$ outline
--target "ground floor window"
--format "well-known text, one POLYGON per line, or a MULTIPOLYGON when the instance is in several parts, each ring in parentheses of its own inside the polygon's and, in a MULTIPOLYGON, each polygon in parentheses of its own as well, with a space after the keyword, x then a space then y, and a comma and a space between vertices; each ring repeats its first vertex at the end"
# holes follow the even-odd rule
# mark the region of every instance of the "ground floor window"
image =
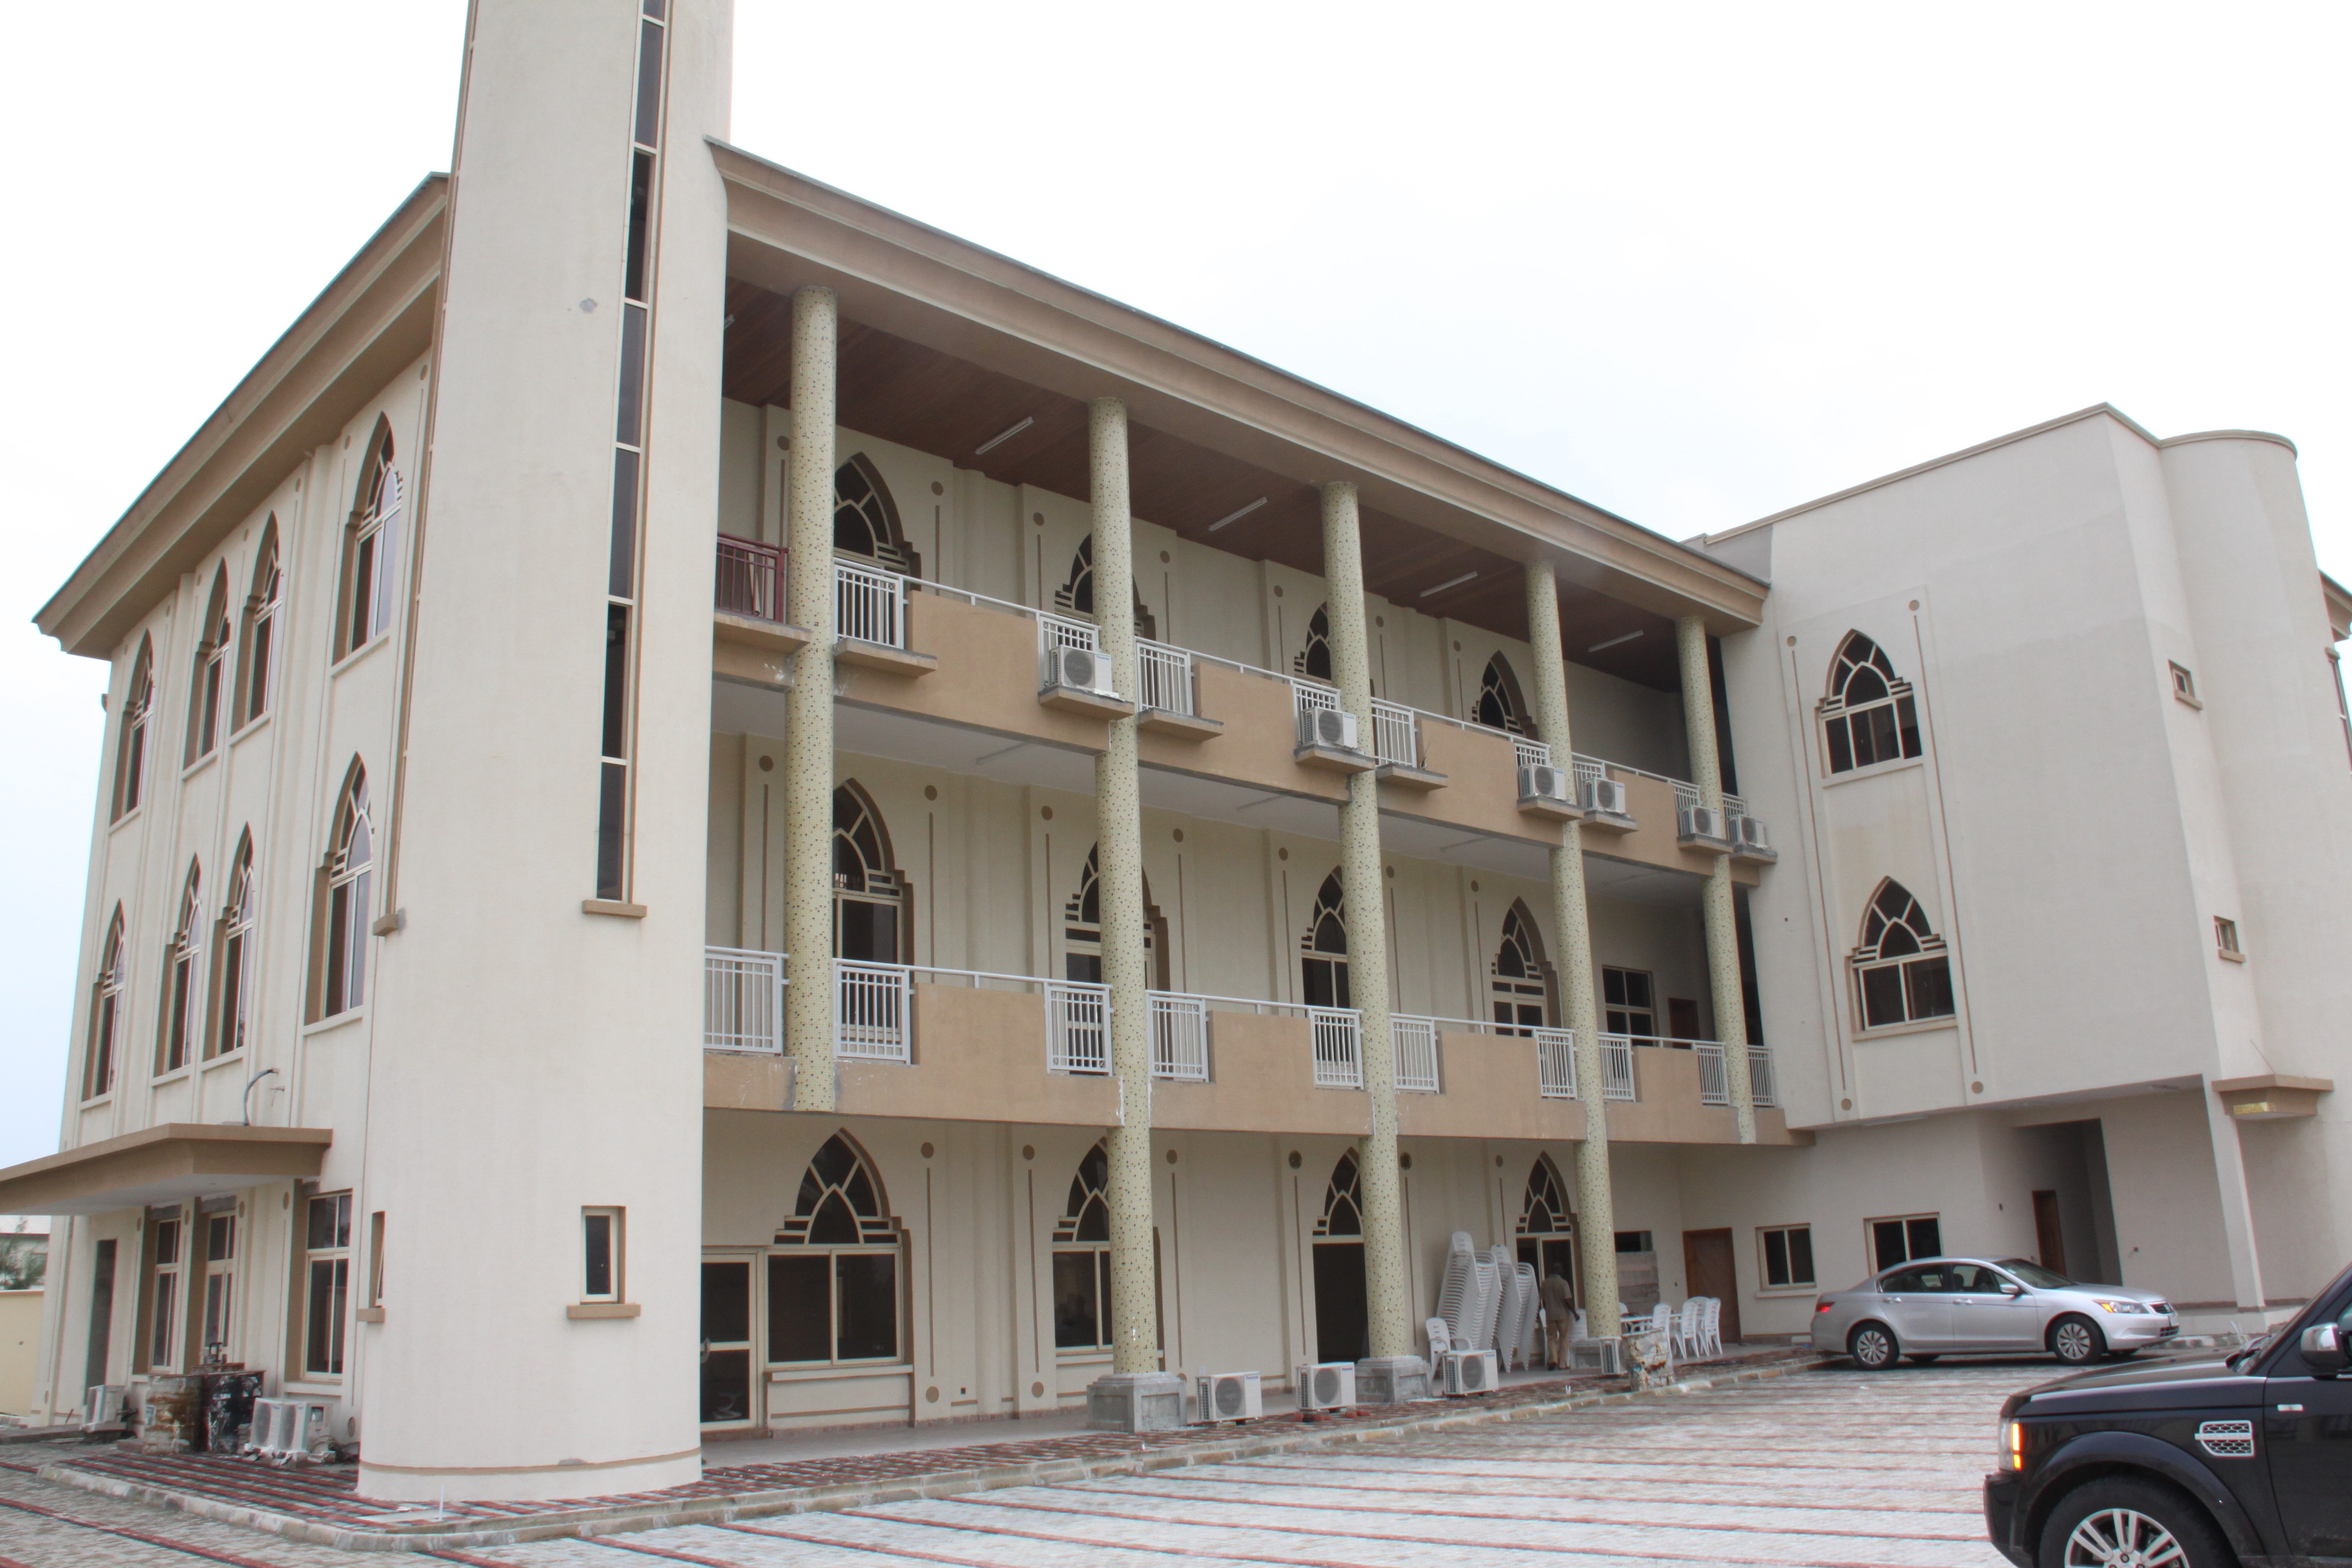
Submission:
POLYGON ((1874 1260, 1874 1270, 1882 1270, 1916 1258, 1938 1257, 1942 1252, 1938 1217, 1936 1214, 1874 1219, 1867 1222, 1874 1260))
POLYGON ((1111 1346, 1111 1297, 1108 1195, 1108 1160, 1105 1146, 1097 1143, 1082 1160, 1069 1189, 1065 1212, 1054 1233, 1053 1283, 1055 1341, 1056 1350, 1100 1350, 1111 1346))
POLYGON ((301 1312, 304 1375, 339 1377, 343 1373, 351 1258, 352 1194, 346 1193, 316 1195, 307 1201, 301 1312))
POLYGON ((186 1243, 184 1221, 175 1214, 170 1218, 151 1218, 152 1270, 150 1290, 151 1336, 148 1364, 155 1371, 169 1371, 177 1369, 186 1243))
POLYGON ((1809 1226, 1759 1227, 1758 1234, 1761 1254, 1763 1281, 1766 1289, 1810 1287, 1816 1283, 1809 1226))
POLYGON ((844 1134, 836 1134, 822 1147, 804 1173, 793 1210, 767 1260, 767 1360, 772 1363, 805 1365, 895 1361, 901 1358, 901 1235, 887 1211, 880 1183, 863 1156, 844 1134))
POLYGON ((208 1214, 205 1218, 205 1237, 202 1351, 208 1363, 227 1360, 237 1223, 233 1213, 208 1214))
POLYGON ((1557 1273, 1566 1282, 1571 1301, 1575 1299, 1577 1274, 1572 1220, 1559 1174, 1548 1157, 1538 1156, 1532 1167, 1523 1200, 1516 1237, 1517 1260, 1534 1268, 1539 1283, 1557 1273))

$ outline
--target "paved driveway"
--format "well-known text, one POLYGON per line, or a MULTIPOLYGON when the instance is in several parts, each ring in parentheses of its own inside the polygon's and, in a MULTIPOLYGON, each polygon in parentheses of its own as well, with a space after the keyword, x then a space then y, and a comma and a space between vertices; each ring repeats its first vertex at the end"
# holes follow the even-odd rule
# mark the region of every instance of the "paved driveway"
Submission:
MULTIPOLYGON (((2001 1561, 1983 1540, 1977 1489, 1994 1452, 1994 1418, 2005 1393, 2054 1374, 2046 1363, 1860 1372, 1825 1371, 1427 1436, 1048 1488, 1022 1488, 862 1510, 446 1553, 437 1559, 514 1568, 647 1568, 661 1561, 736 1568, 949 1563, 978 1568, 1137 1568, 1180 1562, 1370 1568, 1464 1564, 1734 1563, 1853 1568, 1992 1568, 2001 1561)), ((397 1567, 404 1557, 311 1547, 0 1472, 0 1568, 187 1568, 197 1563, 397 1567)))

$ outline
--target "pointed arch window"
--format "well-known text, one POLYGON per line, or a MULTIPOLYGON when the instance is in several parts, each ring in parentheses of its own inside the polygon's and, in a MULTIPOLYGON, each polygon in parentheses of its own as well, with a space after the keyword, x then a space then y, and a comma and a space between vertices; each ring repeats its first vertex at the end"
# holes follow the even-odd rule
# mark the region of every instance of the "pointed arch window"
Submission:
POLYGON ((227 577, 225 564, 217 570, 200 629, 190 689, 190 705, 183 765, 191 764, 212 752, 216 742, 222 711, 226 658, 232 632, 227 613, 227 577))
POLYGON ((877 807, 861 787, 851 781, 834 791, 835 956, 863 962, 895 963, 906 962, 906 892, 902 878, 894 869, 887 834, 877 807))
POLYGON ((1348 937, 1342 885, 1336 868, 1320 886, 1309 919, 1308 929, 1302 938, 1302 995, 1307 1006, 1342 1008, 1350 1007, 1348 969, 1348 937))
POLYGON ((1100 1350, 1112 1346, 1107 1151, 1099 1142, 1087 1152, 1072 1180, 1062 1216, 1055 1230, 1053 1250, 1055 1341, 1057 1350, 1100 1350))
POLYGON ((853 456, 837 469, 835 480, 834 542, 835 550, 872 560, 892 572, 920 577, 919 557, 906 542, 898 510, 885 480, 869 458, 861 452, 853 456))
POLYGON ((252 847, 249 834, 240 841, 219 923, 214 1019, 205 1052, 209 1058, 242 1051, 247 1042, 255 936, 256 905, 252 847))
POLYGON ((1925 908, 1905 887, 1888 878, 1877 887, 1865 915, 1860 943, 1849 959, 1854 973, 1856 1005, 1862 1028, 1872 1029, 1953 1016, 1955 1007, 1945 940, 1934 933, 1925 908))
POLYGON ((88 1047, 86 1053, 84 1098, 93 1100, 109 1093, 113 1087, 123 1019, 125 938, 123 914, 119 904, 111 916, 101 950, 100 963, 92 984, 88 1047))
POLYGON ((903 1236, 867 1159, 844 1133, 836 1133, 821 1147, 803 1175, 793 1209, 768 1258, 768 1358, 773 1363, 804 1366, 900 1360, 900 1272, 903 1236))
MULTIPOLYGON (((1103 982, 1099 868, 1099 845, 1091 847, 1081 869, 1078 889, 1065 905, 1065 960, 1067 979, 1096 984, 1103 982)), ((1170 989, 1166 922, 1150 896, 1148 878, 1144 886, 1144 942, 1152 986, 1164 991, 1170 989)))
POLYGON ((334 840, 321 872, 323 892, 317 937, 320 973, 318 1017, 330 1017, 360 1006, 364 1001, 372 902, 373 843, 365 772, 355 763, 336 811, 334 840))
MULTIPOLYGON (((1091 532, 1081 542, 1075 553, 1065 584, 1055 592, 1056 606, 1076 615, 1095 616, 1093 540, 1091 532)), ((1150 640, 1156 637, 1156 621, 1140 600, 1139 592, 1133 589, 1135 629, 1138 636, 1150 640)))
POLYGON ((1502 653, 1492 655, 1485 668, 1474 716, 1479 724, 1519 736, 1532 737, 1535 733, 1516 674, 1502 653))
POLYGON ((283 593, 283 574, 279 560, 277 529, 274 515, 266 524, 244 613, 243 635, 234 704, 233 728, 240 728, 268 712, 283 593))
POLYGON ((1294 662, 1296 673, 1328 682, 1335 680, 1328 603, 1315 611, 1308 623, 1305 643, 1294 662))
POLYGON ((188 1066, 194 1054, 196 1022, 202 999, 199 985, 202 910, 200 866, 192 863, 184 885, 173 937, 166 952, 163 994, 159 1021, 161 1027, 156 1072, 168 1075, 188 1066))
POLYGON ((1892 761, 1919 757, 1923 750, 1912 684, 1899 678, 1885 650, 1859 631, 1853 631, 1842 645, 1830 672, 1829 691, 1820 706, 1829 771, 1833 774, 1892 761))
POLYGON ((1515 900, 1504 918, 1500 942, 1490 970, 1491 1004, 1494 1021, 1524 1036, 1549 1026, 1550 969, 1544 958, 1540 935, 1524 901, 1515 900))
POLYGON ((1575 1226, 1559 1173, 1548 1155, 1538 1155, 1531 1167, 1515 1231, 1517 1259, 1534 1267, 1539 1282, 1557 1271, 1569 1282, 1572 1297, 1577 1278, 1575 1226))
POLYGON ((399 531, 404 510, 404 483, 394 463, 394 444, 388 427, 380 423, 372 443, 373 448, 346 537, 342 628, 335 652, 338 658, 362 647, 387 629, 392 621, 399 531))
POLYGON ((1341 1154, 1328 1183, 1323 1209, 1315 1228, 1316 1238, 1359 1238, 1363 1233, 1361 1217, 1360 1171, 1354 1152, 1350 1151, 1341 1154))
POLYGON ((119 820, 136 809, 143 799, 144 774, 154 692, 151 640, 143 637, 134 659, 123 706, 118 742, 113 818, 119 820))

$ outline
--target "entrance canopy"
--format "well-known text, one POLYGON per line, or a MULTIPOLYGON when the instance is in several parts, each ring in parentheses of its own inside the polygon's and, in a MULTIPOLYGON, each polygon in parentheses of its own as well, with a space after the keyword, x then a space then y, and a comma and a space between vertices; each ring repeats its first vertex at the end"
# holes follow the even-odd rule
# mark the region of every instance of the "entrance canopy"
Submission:
POLYGON ((333 1134, 328 1129, 168 1123, 0 1169, 0 1212, 44 1215, 87 1215, 198 1197, 223 1195, 263 1183, 318 1175, 333 1134))

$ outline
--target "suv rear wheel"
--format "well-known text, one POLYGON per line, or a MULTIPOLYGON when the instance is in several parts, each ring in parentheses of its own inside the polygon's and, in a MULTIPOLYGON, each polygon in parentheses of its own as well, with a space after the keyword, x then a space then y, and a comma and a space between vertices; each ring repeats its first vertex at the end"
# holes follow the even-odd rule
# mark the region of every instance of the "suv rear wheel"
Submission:
POLYGON ((2069 1314, 2057 1320, 2048 1331, 2047 1346, 2059 1361, 2070 1366, 2084 1366, 2099 1359, 2105 1353, 2106 1348, 2103 1334, 2095 1323, 2078 1314, 2069 1314))
POLYGON ((2235 1562, 2216 1525, 2201 1509, 2168 1486, 2129 1476, 2112 1476, 2093 1480, 2063 1498, 2043 1526, 2036 1557, 2037 1568, 2136 1568, 2144 1564, 2179 1568, 2227 1568, 2235 1562))
POLYGON ((1849 1335, 1848 1354, 1863 1370, 1882 1371, 1895 1367, 1900 1356, 1900 1345, 1893 1331, 1883 1324, 1873 1321, 1857 1325, 1849 1335))

